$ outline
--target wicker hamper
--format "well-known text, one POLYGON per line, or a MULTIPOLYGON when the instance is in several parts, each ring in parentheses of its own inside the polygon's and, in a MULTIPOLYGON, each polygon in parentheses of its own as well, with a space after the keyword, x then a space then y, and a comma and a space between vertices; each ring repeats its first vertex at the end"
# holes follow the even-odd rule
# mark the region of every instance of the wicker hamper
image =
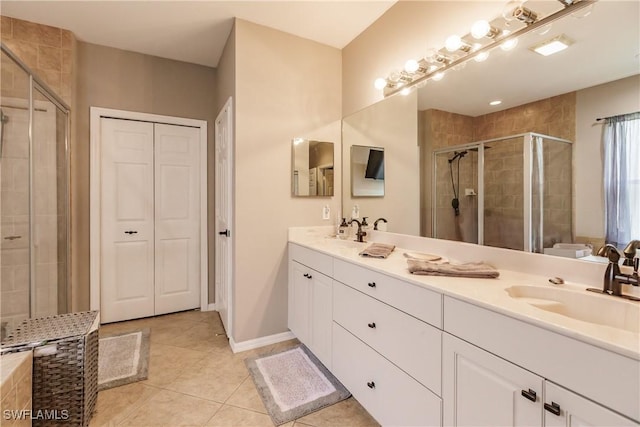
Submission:
POLYGON ((4 352, 9 346, 13 352, 34 348, 33 364, 33 376, 32 409, 33 426, 50 426, 54 425, 75 426, 88 426, 96 403, 97 395, 98 363, 98 311, 65 314, 42 318, 27 319, 1 344, 4 352))

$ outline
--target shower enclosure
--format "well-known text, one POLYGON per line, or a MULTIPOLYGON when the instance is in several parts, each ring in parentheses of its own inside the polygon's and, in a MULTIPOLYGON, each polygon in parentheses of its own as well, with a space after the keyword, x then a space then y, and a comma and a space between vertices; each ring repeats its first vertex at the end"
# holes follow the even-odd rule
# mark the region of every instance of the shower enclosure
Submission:
POLYGON ((526 133, 444 148, 433 152, 433 237, 481 244, 491 246, 542 253, 545 247, 551 247, 556 243, 572 243, 572 145, 571 141, 537 133, 526 133))
POLYGON ((53 93, 2 43, 1 49, 0 112, 0 287, 2 338, 24 319, 66 313, 69 306, 69 290, 68 159, 69 108, 53 93))

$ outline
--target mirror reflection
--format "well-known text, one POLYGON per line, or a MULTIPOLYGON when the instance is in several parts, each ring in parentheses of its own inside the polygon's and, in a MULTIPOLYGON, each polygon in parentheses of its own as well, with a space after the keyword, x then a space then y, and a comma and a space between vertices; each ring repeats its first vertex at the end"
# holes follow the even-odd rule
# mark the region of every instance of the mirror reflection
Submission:
MULTIPOLYGON (((417 164, 409 162, 401 166, 402 174, 419 182, 419 206, 399 214, 396 203, 412 204, 414 197, 409 191, 400 201, 388 202, 400 189, 387 187, 385 198, 370 207, 379 217, 395 211, 398 215, 388 224, 387 231, 487 244, 494 246, 574 257, 587 254, 571 244, 590 244, 596 249, 604 244, 604 194, 602 141, 603 123, 596 119, 640 111, 640 79, 639 71, 640 31, 637 25, 640 2, 597 2, 589 15, 580 19, 569 17, 555 23, 545 34, 531 33, 520 40, 517 48, 510 52, 496 51, 483 63, 470 62, 464 69, 450 70, 442 81, 431 81, 419 90, 415 109, 405 114, 419 116, 414 134, 419 150, 417 164), (534 53, 527 47, 563 33, 575 42, 561 53, 546 57, 534 53), (400 230, 400 223, 416 221, 420 224, 413 233, 400 230), (606 34, 594 34, 595 27, 608 29, 606 34), (536 135, 543 139, 536 145, 536 135)), ((368 110, 382 110, 382 105, 402 96, 396 95, 346 118, 353 125, 353 116, 366 117, 368 110)), ((343 213, 350 213, 353 202, 344 192, 343 213)), ((389 127, 388 121, 381 119, 367 125, 379 128, 389 127)), ((385 146, 385 156, 392 156, 398 148, 391 144, 385 146)), ((348 152, 343 151, 344 160, 348 161, 348 152)), ((383 133, 388 131, 378 129, 370 132, 383 133)))
POLYGON ((292 196, 334 196, 334 144, 330 142, 317 141, 300 138, 294 138, 292 145, 292 196))
POLYGON ((384 148, 379 147, 359 146, 355 145, 351 147, 350 159, 351 179, 351 186, 352 196, 357 197, 380 197, 384 196, 384 148))

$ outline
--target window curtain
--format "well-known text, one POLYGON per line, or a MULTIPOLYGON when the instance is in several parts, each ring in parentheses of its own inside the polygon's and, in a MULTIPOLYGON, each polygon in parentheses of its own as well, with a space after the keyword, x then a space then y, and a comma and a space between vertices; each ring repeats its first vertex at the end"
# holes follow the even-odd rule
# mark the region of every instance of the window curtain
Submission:
POLYGON ((640 239, 640 112, 628 114, 607 118, 603 130, 604 158, 605 227, 606 241, 621 249, 630 241, 634 239, 640 239))

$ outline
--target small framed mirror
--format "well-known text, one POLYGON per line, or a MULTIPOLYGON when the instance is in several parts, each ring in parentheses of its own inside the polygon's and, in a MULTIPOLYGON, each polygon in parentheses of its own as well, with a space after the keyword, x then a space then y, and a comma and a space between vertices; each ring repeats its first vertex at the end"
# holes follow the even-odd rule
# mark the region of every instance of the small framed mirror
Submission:
POLYGON ((300 138, 294 138, 292 142, 292 195, 299 197, 328 197, 334 195, 334 143, 330 142, 317 141, 300 138))
POLYGON ((353 197, 383 197, 385 190, 384 148, 380 147, 376 147, 353 145, 351 148, 350 162, 351 170, 351 192, 353 197))

